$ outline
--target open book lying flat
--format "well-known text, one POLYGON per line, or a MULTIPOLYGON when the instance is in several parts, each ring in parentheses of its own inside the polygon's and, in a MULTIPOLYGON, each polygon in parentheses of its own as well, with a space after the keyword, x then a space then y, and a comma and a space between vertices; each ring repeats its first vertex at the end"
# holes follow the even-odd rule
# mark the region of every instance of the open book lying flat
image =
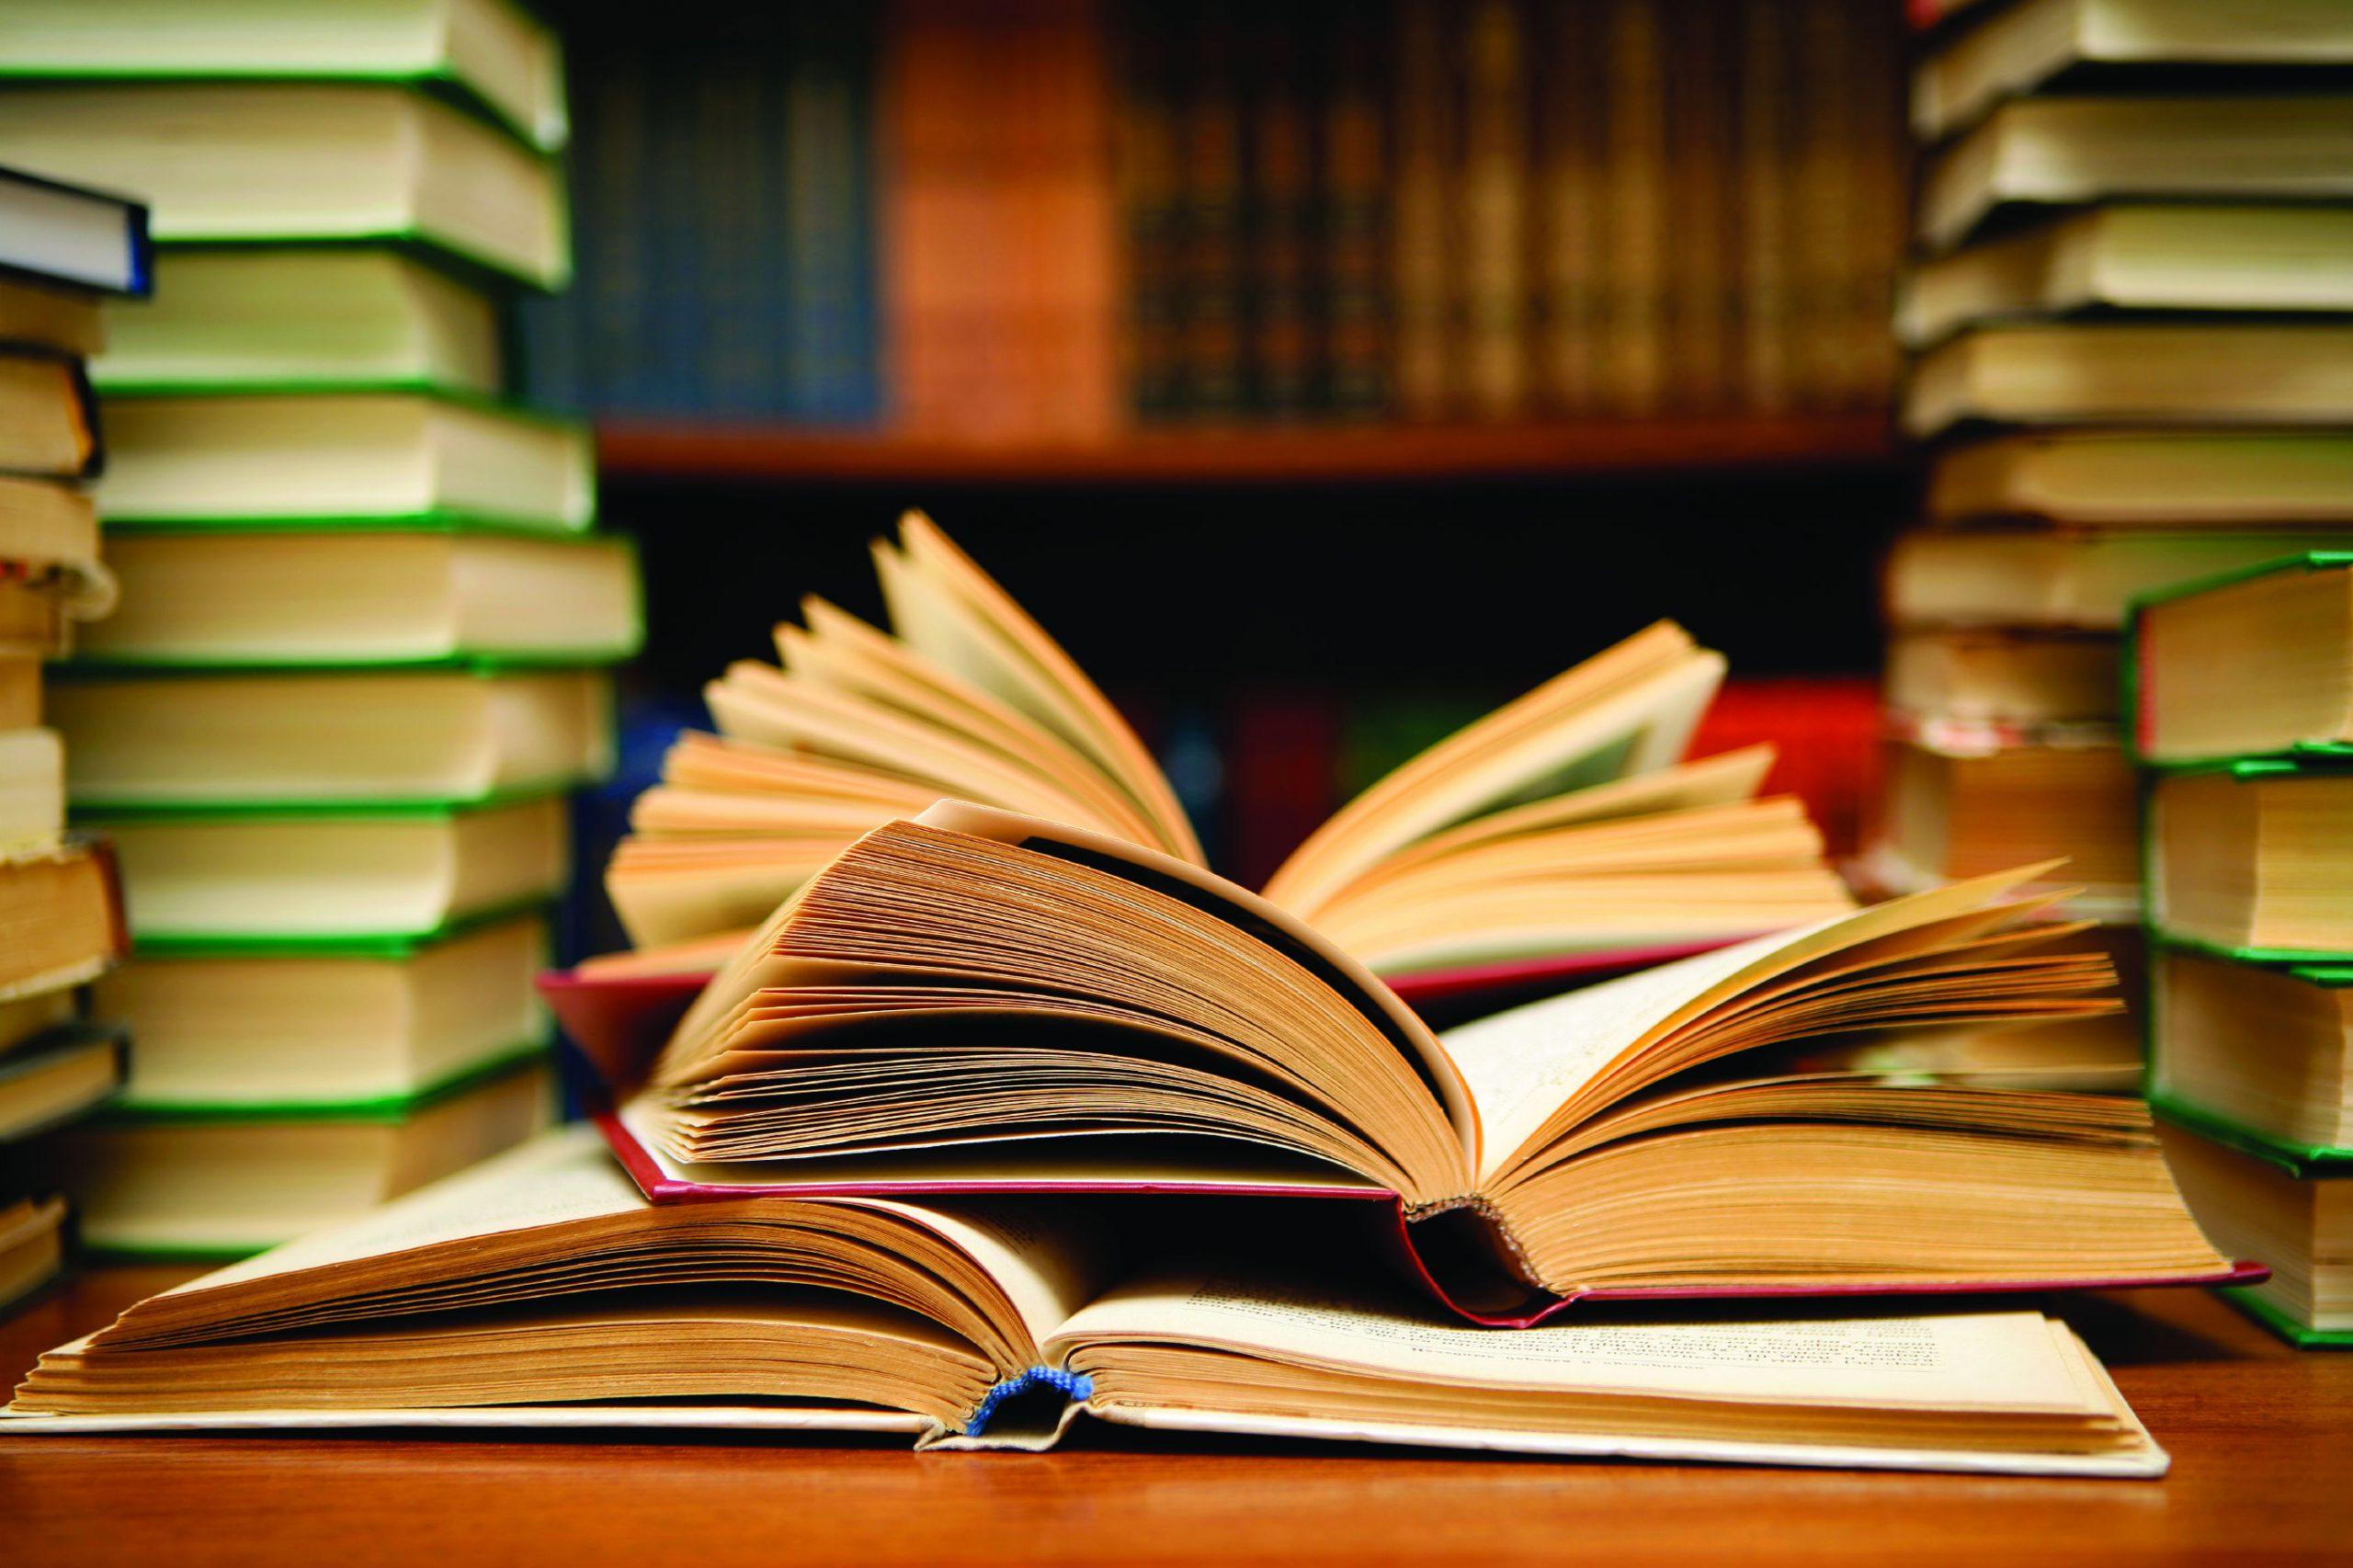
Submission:
POLYGON ((870 832, 795 894, 722 970, 678 1026, 644 1087, 605 1123, 616 1150, 656 1202, 745 1194, 1172 1191, 1350 1199, 1392 1204, 1405 1253, 1438 1295, 1478 1322, 1528 1324, 1577 1298, 2001 1289, 2232 1278, 2174 1189, 2141 1105, 2102 1096, 1888 1078, 1862 1064, 1878 1031, 1909 1026, 2095 1016, 2116 1010, 2106 956, 2049 949, 2081 927, 2036 923, 2052 900, 2008 897, 2049 867, 1965 882, 1687 959, 1435 1035, 1358 961, 1276 905, 1182 861, 1107 837, 960 801, 870 832), (1858 1042, 1847 1069, 1824 1040, 1858 1042))
POLYGON ((2073 1332, 2035 1311, 1840 1317, 1802 1311, 1770 1321, 1645 1314, 1506 1335, 1432 1322, 1425 1309, 1297 1262, 1129 1267, 1104 1210, 1082 1203, 755 1199, 670 1209, 649 1207, 583 1129, 561 1131, 342 1228, 306 1238, 133 1306, 108 1328, 45 1355, 0 1418, 0 1435, 379 1426, 679 1427, 899 1432, 932 1448, 1050 1447, 1080 1414, 1138 1426, 1656 1459, 2121 1476, 2162 1474, 2167 1460, 2073 1332))
MULTIPOLYGON (((1756 798, 1773 758, 1764 746, 1683 764, 1689 738, 1722 677, 1724 660, 1663 621, 1571 669, 1408 762, 1336 812, 1278 869, 1264 893, 1385 976, 1430 994, 1632 966, 1817 918, 1851 906, 1798 801, 1756 798)), ((894 631, 887 633, 815 598, 776 633, 779 665, 741 661, 705 689, 721 735, 683 734, 666 756, 663 782, 641 796, 606 877, 608 893, 638 952, 621 961, 586 965, 551 997, 571 1021, 595 1031, 597 997, 663 973, 708 973, 710 940, 743 935, 863 831, 950 797, 1063 822, 1201 866, 1203 854, 1172 789, 1131 731, 1086 675, 1008 595, 919 513, 874 554, 894 631)))

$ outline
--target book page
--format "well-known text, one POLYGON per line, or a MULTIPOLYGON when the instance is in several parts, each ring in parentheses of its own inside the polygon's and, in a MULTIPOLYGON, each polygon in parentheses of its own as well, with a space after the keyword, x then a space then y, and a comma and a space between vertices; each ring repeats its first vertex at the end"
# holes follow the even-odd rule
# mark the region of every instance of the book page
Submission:
POLYGON ((1671 1027, 1736 994, 1827 954, 1994 903, 2004 894, 2051 869, 2048 864, 1956 883, 1779 932, 1533 1004, 1449 1030, 1440 1039, 1468 1086, 1483 1135, 1483 1182, 1518 1159, 1552 1114, 1615 1062, 1671 1027))
POLYGON ((178 1295, 478 1236, 493 1235, 640 1210, 646 1201, 591 1124, 573 1124, 548 1131, 517 1148, 447 1179, 431 1184, 348 1222, 318 1232, 163 1292, 178 1295))
POLYGON ((1793 938, 1790 933, 1775 933, 1513 1009, 1448 1030, 1440 1038, 1468 1085, 1487 1141, 1483 1179, 1503 1166, 1559 1108, 1638 1040, 1687 1004, 1774 953, 1793 938))
POLYGON ((1109 1215, 1101 1205, 1008 1200, 913 1204, 881 1199, 855 1199, 862 1206, 890 1213, 929 1230, 973 1260, 1006 1293, 1034 1345, 1040 1345, 1103 1290, 1117 1243, 1109 1215))
POLYGON ((1573 1322, 1507 1333, 1438 1322, 1404 1300, 1267 1273, 1156 1277, 1121 1287, 1076 1315, 1047 1346, 1050 1358, 1066 1358, 1082 1346, 1125 1339, 1234 1350, 1290 1362, 1431 1384, 1559 1393, 1587 1392, 1901 1408, 2105 1414, 2108 1406, 2085 1388, 2058 1351, 2045 1316, 2034 1312, 1834 1316, 1797 1313, 1763 1320, 1699 1315, 1683 1321, 1573 1322))

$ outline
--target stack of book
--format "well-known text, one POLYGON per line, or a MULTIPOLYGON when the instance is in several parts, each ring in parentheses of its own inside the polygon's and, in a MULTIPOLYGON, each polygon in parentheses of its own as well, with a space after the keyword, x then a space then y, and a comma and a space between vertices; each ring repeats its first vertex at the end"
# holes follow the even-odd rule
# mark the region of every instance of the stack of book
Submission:
POLYGON ((659 31, 579 16, 583 290, 527 335, 532 369, 557 394, 604 414, 884 424, 922 434, 1084 439, 1138 420, 1400 416, 1447 421, 1883 409, 1894 367, 1883 324, 1902 233, 1901 25, 1889 6, 1842 0, 1513 0, 1165 5, 1142 0, 906 0, 885 10, 799 3, 706 12, 659 31))
POLYGON ((103 296, 143 294, 150 283, 146 213, 137 203, 0 167, 0 1309, 48 1283, 64 1267, 66 1205, 58 1195, 51 1144, 30 1141, 86 1113, 120 1088, 126 1071, 122 1031, 93 1019, 86 988, 123 954, 120 895, 108 846, 94 835, 67 835, 64 744, 45 723, 43 662, 63 651, 74 624, 104 615, 114 600, 114 582, 101 561, 97 514, 82 482, 103 466, 103 443, 85 366, 104 343, 103 296))
MULTIPOLYGON (((1968 1070, 1891 1074, 1858 1053, 1857 1030, 1892 1040, 1951 1017, 2083 1017, 2112 1009, 2105 961, 2067 949, 2013 872, 1824 918, 1438 1033, 1327 933, 1334 898, 1437 866, 1391 849, 1548 752, 1554 764, 1613 729, 1620 744, 1692 710, 1714 661, 1657 632, 1597 662, 1627 681, 1605 701, 1595 665, 1569 678, 1586 701, 1515 710, 1345 811, 1259 897, 1176 852, 971 802, 943 801, 859 836, 741 943, 622 1105, 343 1227, 134 1306, 110 1326, 45 1354, 0 1419, 9 1435, 440 1426, 892 1431, 933 1448, 1050 1448, 1079 1418, 1174 1429, 1580 1454, 2088 1474, 2158 1474, 2166 1461, 2079 1341, 2040 1311, 1855 1297, 2249 1278, 2204 1237, 2169 1178, 2144 1106, 2120 1097, 2018 1091, 1968 1070)), ((814 615, 792 675, 734 676, 733 708, 819 724, 856 680, 987 710, 920 649, 814 615)), ((913 624, 966 652, 982 679, 1091 696, 1028 658, 999 664, 972 583, 926 550, 896 563, 913 624)), ((1472 819, 1489 849, 1534 819, 1565 810, 1561 799, 1472 819)))
POLYGON ((2269 1281, 2232 1292, 2251 1313, 2298 1344, 2353 1346, 2353 552, 2312 552, 2234 575, 2150 597, 2136 608, 2130 660, 2134 686, 2132 746, 2143 769, 2148 865, 2150 1100, 2168 1127, 2167 1153, 2202 1223, 2222 1244, 2257 1246, 2274 1272, 2269 1281))
POLYGON ((2353 536, 2353 165, 2342 154, 2353 111, 2341 70, 2353 57, 2353 12, 2328 1, 2209 10, 2153 0, 1984 0, 1934 10, 1912 81, 1912 126, 1927 149, 1918 183, 1915 260, 1899 284, 1895 330, 1912 357, 1900 415, 1910 436, 1931 444, 1924 521, 1896 542, 1886 566, 1890 756, 1881 813, 1864 869, 1891 891, 2002 866, 2063 857, 2072 914, 2115 925, 2127 944, 2141 893, 2131 772, 2120 744, 2116 665, 2123 607, 2135 594, 2353 536))
POLYGON ((633 653, 641 633, 635 562, 626 540, 597 534, 593 458, 585 431, 503 403, 502 304, 512 286, 556 287, 567 275, 561 58, 546 30, 497 1, 382 6, 401 26, 317 28, 310 6, 260 1, 233 7, 173 6, 171 26, 137 29, 74 4, 14 6, 0 41, 0 153, 107 186, 146 178, 157 245, 155 301, 114 314, 108 350, 92 364, 113 449, 97 495, 122 590, 119 614, 83 643, 53 696, 74 813, 117 843, 135 953, 99 994, 145 1039, 122 1100, 60 1148, 94 1245, 173 1253, 249 1252, 375 1203, 523 1138, 551 1113, 546 1025, 530 989, 569 864, 565 790, 606 768, 611 749, 607 664, 633 653))

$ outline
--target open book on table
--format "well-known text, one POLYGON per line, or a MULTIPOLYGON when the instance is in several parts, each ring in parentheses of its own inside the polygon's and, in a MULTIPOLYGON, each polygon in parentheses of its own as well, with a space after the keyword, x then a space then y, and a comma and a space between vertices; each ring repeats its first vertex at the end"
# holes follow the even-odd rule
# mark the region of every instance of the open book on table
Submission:
MULTIPOLYGON (((663 781, 641 796, 606 877, 608 892, 637 950, 582 967, 550 988, 559 1014, 581 1039, 661 1032, 724 951, 860 833, 947 796, 1063 822, 1203 866, 1202 851, 1170 785, 1130 728, 1083 671, 1006 593, 919 513, 906 516, 897 542, 877 541, 874 559, 894 630, 888 633, 813 597, 776 635, 779 665, 739 661, 705 689, 720 734, 684 733, 666 756, 663 781)), ((1514 988, 1635 967, 1851 907, 1797 801, 1757 798, 1773 757, 1758 746, 1685 764, 1680 759, 1723 674, 1724 660, 1663 621, 1568 670, 1404 764, 1330 817, 1272 876, 1264 896, 1347 949, 1413 999, 1514 988)))
POLYGON ((2234 1278, 2182 1205, 2140 1103, 2102 1096, 1982 1086, 1967 1072, 1889 1077, 1870 1064, 1888 1029, 2114 1012, 2108 958, 2065 949, 2079 928, 2043 920, 2052 899, 2011 896, 2049 866, 1964 882, 1687 959, 1435 1034, 1376 977, 1305 922, 1198 867, 1119 840, 968 803, 943 802, 865 835, 795 893, 720 971, 679 1024, 643 1087, 603 1121, 615 1148, 655 1202, 737 1195, 1149 1192, 1327 1198, 1385 1203, 1412 1267, 1446 1301, 1484 1324, 1531 1324, 1577 1298, 1969 1290, 2234 1278))
POLYGON ((747 1199, 673 1208, 650 1207, 584 1128, 562 1130, 344 1227, 311 1236, 135 1305, 107 1329, 44 1355, 0 1420, 0 1435, 371 1426, 676 1427, 898 1432, 933 1448, 1051 1447, 1077 1416, 1180 1430, 1702 1460, 2126 1476, 2161 1474, 2167 1461, 2078 1338, 2040 1312, 1882 1312, 1846 1318, 1802 1309, 1765 1321, 1649 1312, 1507 1335, 1432 1321, 1425 1306, 1316 1267, 1302 1252, 1198 1265, 1121 1255, 1136 1226, 1083 1201, 747 1199))

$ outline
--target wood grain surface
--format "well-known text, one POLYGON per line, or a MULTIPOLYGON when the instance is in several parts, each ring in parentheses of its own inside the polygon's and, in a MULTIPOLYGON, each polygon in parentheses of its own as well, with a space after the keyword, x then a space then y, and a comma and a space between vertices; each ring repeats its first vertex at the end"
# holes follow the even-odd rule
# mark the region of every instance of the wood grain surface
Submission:
MULTIPOLYGON (((2146 1290, 2064 1303, 2176 1463, 2164 1482, 2018 1480, 1432 1456, 1346 1446, 1182 1440, 1092 1427, 1054 1455, 911 1455, 902 1445, 719 1438, 686 1441, 204 1437, 0 1440, 0 1564, 227 1563, 339 1568, 381 1562, 631 1564, 633 1568, 742 1568, 778 1563, 1504 1563, 1616 1561, 2051 1562, 2055 1561, 2268 1562, 2353 1560, 2353 1355, 2292 1352, 2203 1293, 2146 1290)), ((101 1272, 0 1323, 0 1363, 8 1373, 179 1275, 142 1268, 101 1272)))

